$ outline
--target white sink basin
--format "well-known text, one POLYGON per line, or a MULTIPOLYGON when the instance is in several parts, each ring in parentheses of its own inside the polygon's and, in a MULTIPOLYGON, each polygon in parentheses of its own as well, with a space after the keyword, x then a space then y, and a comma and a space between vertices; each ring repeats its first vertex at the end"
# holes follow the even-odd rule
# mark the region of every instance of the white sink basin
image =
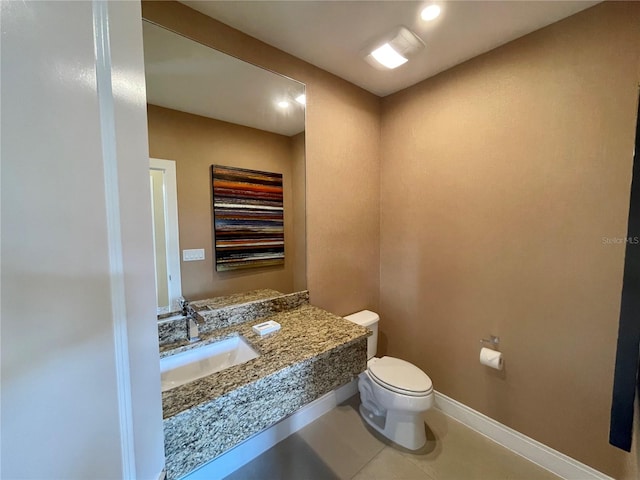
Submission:
POLYGON ((165 391, 236 365, 244 363, 260 356, 240 335, 230 338, 160 359, 161 377, 161 391, 165 391))

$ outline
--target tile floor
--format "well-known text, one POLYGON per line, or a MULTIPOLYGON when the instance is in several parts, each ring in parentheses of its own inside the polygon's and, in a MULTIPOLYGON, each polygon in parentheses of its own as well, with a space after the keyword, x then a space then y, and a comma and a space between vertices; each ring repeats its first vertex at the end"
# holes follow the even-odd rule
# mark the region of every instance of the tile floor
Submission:
POLYGON ((419 452, 410 452, 394 446, 363 423, 358 413, 359 396, 356 395, 228 476, 225 480, 558 480, 558 477, 504 448, 435 409, 428 411, 425 415, 427 443, 419 452))

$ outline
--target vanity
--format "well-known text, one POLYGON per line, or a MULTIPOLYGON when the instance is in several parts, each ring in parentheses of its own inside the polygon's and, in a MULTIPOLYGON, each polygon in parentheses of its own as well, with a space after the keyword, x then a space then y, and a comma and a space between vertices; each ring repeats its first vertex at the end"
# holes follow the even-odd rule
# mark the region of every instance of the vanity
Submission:
POLYGON ((177 479, 283 419, 308 403, 349 382, 366 369, 368 330, 317 307, 310 305, 306 291, 285 295, 273 290, 257 290, 249 293, 189 303, 188 308, 199 317, 199 341, 188 342, 188 318, 179 316, 159 321, 161 363, 189 352, 228 340, 238 343, 238 336, 257 354, 254 358, 174 387, 164 382, 162 397, 167 479, 177 479), (271 319, 281 325, 280 330, 261 336, 251 327, 271 319))

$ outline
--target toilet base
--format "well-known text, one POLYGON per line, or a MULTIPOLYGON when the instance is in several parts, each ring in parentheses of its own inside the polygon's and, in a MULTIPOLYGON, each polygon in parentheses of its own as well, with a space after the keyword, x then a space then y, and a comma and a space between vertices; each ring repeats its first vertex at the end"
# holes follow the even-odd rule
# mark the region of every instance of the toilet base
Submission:
POLYGON ((362 417, 372 428, 388 439, 401 446, 410 450, 417 450, 423 447, 426 443, 426 438, 424 422, 422 418, 422 412, 410 413, 412 412, 387 411, 385 415, 375 415, 361 403, 359 410, 362 417))

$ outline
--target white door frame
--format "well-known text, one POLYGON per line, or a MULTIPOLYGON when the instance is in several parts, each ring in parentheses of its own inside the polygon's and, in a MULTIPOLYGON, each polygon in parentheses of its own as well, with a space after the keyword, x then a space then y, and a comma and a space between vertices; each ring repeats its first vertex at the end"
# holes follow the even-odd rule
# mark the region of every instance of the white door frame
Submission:
POLYGON ((158 314, 179 310, 179 299, 182 295, 181 286, 180 254, 179 239, 178 212, 176 174, 176 162, 172 160, 150 158, 150 169, 164 172, 164 191, 166 242, 169 301, 169 306, 164 311, 158 310, 158 314))

